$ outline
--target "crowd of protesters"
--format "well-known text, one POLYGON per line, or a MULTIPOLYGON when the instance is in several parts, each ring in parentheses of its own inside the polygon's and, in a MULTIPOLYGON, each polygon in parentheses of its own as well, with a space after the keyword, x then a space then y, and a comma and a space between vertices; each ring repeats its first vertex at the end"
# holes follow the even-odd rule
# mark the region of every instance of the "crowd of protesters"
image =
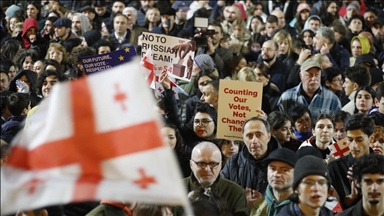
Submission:
MULTIPOLYGON (((12 139, 31 124, 29 119, 57 82, 68 82, 87 76, 80 60, 81 57, 107 53, 133 45, 141 56, 142 32, 149 32, 194 40, 197 45, 189 82, 176 80, 177 84, 187 92, 189 96, 180 95, 176 101, 170 79, 165 71, 159 75, 159 81, 165 90, 156 99, 156 110, 163 121, 161 132, 165 143, 173 149, 181 170, 194 213, 198 215, 336 215, 384 215, 384 0, 364 1, 281 0, 269 1, 247 0, 243 1, 201 0, 190 1, 168 0, 95 0, 57 0, 25 1, 1 1, 0 27, 1 165, 6 164, 12 139), (262 108, 242 124, 242 140, 217 139, 218 109, 220 79, 262 83, 263 87, 262 108), (337 159, 330 149, 339 142, 346 142, 350 153, 337 159), (207 19, 207 27, 195 25, 195 17, 207 19)), ((21 209, 16 215, 136 215, 183 215, 182 207, 143 203, 120 203, 103 200, 46 207, 39 209, 21 209)))

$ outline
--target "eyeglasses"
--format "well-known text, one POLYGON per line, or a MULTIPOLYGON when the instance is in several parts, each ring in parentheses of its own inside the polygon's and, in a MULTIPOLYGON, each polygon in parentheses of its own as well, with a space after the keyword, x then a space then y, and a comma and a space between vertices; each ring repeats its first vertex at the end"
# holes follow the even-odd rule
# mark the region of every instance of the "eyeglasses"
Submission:
POLYGON ((328 184, 328 180, 324 179, 321 179, 317 181, 310 179, 305 179, 307 180, 303 180, 302 183, 307 184, 305 185, 311 186, 315 185, 317 183, 321 186, 323 186, 327 184, 328 184))
POLYGON ((194 125, 197 126, 201 126, 199 125, 206 126, 211 122, 213 121, 206 119, 201 120, 201 121, 197 119, 194 120, 194 125))
POLYGON ((272 52, 276 51, 275 50, 271 48, 267 48, 263 47, 262 46, 261 51, 272 52))
POLYGON ((221 163, 219 162, 197 162, 191 159, 191 161, 193 161, 199 168, 204 169, 208 166, 212 169, 216 167, 221 163))
POLYGON ((345 82, 341 79, 334 79, 336 80, 332 80, 332 82, 345 82))

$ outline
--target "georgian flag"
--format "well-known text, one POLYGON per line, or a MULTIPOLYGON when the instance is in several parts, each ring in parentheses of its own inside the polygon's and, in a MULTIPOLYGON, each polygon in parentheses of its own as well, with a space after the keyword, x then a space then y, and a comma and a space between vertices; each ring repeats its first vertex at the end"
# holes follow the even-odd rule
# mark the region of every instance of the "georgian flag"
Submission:
POLYGON ((140 63, 144 76, 148 83, 150 87, 150 88, 155 89, 155 77, 156 75, 154 71, 154 65, 153 61, 152 52, 151 48, 149 48, 141 60, 140 63))
POLYGON ((139 61, 134 61, 120 67, 113 68, 107 73, 100 73, 74 81, 56 84, 51 94, 38 108, 32 116, 34 123, 15 138, 10 150, 9 161, 1 170, 1 214, 8 214, 21 210, 29 210, 47 206, 82 201, 99 200, 104 199, 114 201, 161 203, 167 204, 188 206, 187 195, 178 165, 171 148, 163 144, 159 131, 158 115, 153 111, 154 103, 151 94, 140 72, 139 61))

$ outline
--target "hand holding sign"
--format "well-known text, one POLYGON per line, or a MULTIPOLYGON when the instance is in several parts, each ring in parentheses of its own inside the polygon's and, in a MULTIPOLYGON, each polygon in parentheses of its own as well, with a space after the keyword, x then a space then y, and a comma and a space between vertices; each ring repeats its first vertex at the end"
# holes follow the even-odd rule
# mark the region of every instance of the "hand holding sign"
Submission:
POLYGON ((167 89, 171 89, 171 82, 168 77, 167 71, 162 71, 164 72, 161 72, 159 79, 159 81, 164 88, 167 89))

